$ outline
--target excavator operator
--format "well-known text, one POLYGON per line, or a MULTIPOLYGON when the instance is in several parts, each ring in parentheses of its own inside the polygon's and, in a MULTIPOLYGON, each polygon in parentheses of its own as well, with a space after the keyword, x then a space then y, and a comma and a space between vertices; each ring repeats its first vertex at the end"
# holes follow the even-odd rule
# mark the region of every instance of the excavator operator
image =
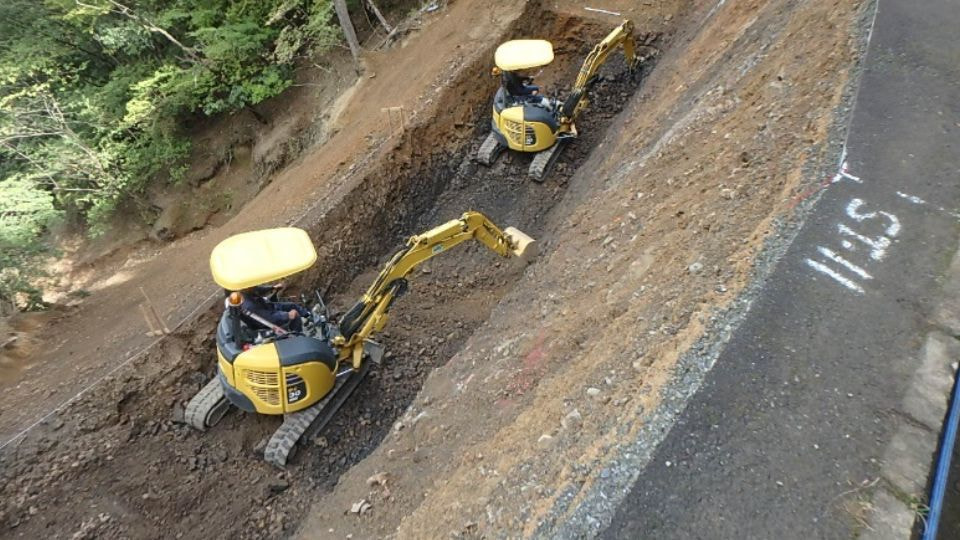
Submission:
POLYGON ((516 71, 503 71, 501 75, 501 82, 507 93, 515 103, 524 102, 533 105, 551 109, 552 105, 549 99, 540 95, 540 87, 532 84, 535 76, 516 71))
MULTIPOLYGON (((257 286, 242 291, 243 300, 241 306, 241 310, 246 313, 250 313, 272 324, 293 332, 303 332, 303 318, 309 317, 310 313, 305 307, 294 302, 284 302, 276 301, 276 293, 283 288, 283 284, 257 286)), ((258 329, 269 329, 252 317, 244 317, 245 322, 252 327, 258 329)))

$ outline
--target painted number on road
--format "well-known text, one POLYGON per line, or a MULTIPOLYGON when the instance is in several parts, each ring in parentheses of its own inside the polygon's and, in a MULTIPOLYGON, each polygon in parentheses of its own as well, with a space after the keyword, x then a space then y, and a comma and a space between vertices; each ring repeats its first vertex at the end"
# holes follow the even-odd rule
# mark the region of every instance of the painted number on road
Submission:
POLYGON ((899 235, 901 228, 900 220, 891 213, 871 208, 862 199, 854 198, 847 204, 845 220, 837 225, 840 249, 836 250, 823 246, 817 246, 818 257, 804 260, 808 266, 832 279, 844 287, 859 294, 865 293, 862 283, 873 278, 865 267, 883 260, 894 239, 899 235), (870 229, 872 233, 865 233, 864 229, 870 229))

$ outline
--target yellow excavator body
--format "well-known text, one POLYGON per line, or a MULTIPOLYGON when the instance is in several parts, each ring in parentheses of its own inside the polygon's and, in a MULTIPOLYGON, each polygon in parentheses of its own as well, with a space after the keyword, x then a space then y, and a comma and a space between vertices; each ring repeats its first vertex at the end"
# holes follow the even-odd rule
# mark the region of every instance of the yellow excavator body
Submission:
POLYGON ((499 112, 494 108, 493 113, 493 124, 504 137, 508 147, 512 150, 523 152, 538 152, 548 149, 556 144, 559 130, 553 130, 548 123, 531 119, 525 119, 524 114, 525 106, 514 106, 499 112))
MULTIPOLYGON (((633 22, 626 20, 592 49, 583 63, 569 95, 564 101, 551 100, 539 95, 513 96, 507 89, 506 83, 497 91, 492 108, 491 132, 478 151, 477 159, 482 164, 491 165, 504 148, 520 152, 537 154, 530 166, 529 175, 537 180, 542 180, 559 155, 563 142, 577 137, 576 119, 589 103, 588 90, 596 79, 599 70, 618 46, 622 46, 628 65, 632 72, 638 62, 633 34, 633 22)), ((506 77, 510 72, 545 65, 554 59, 551 43, 541 40, 513 40, 503 44, 496 50, 494 75, 506 77)))
POLYGON ((369 361, 380 362, 384 349, 370 338, 385 327, 391 302, 406 291, 408 275, 417 265, 468 240, 476 240, 501 256, 529 259, 534 255, 535 244, 532 238, 513 228, 500 229, 480 212, 466 212, 459 218, 409 238, 407 245, 390 260, 360 300, 336 322, 327 321, 320 294, 303 332, 292 332, 279 327, 243 308, 243 294, 254 294, 252 287, 306 269, 316 260, 316 252, 305 231, 293 228, 273 229, 240 234, 223 241, 212 251, 211 270, 215 281, 227 290, 224 313, 217 328, 217 377, 188 402, 185 414, 188 422, 201 430, 216 424, 231 404, 249 412, 285 416, 285 422, 271 440, 265 454, 267 460, 282 467, 293 443, 306 431, 329 399, 348 392, 339 392, 341 381, 350 379, 351 371, 362 377, 369 361))

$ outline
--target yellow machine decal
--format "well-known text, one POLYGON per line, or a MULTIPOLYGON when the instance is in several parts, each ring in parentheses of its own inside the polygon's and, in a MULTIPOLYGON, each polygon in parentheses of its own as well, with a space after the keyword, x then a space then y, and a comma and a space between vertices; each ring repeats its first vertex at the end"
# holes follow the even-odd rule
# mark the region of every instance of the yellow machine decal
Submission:
POLYGON ((325 364, 321 362, 311 362, 295 366, 282 368, 283 376, 283 399, 287 413, 298 411, 313 405, 329 392, 335 384, 335 373, 325 364), (296 380, 304 381, 301 386, 296 380))
POLYGON ((234 387, 252 401, 257 412, 268 414, 281 414, 285 411, 281 400, 280 367, 279 358, 275 344, 267 343, 252 348, 238 355, 233 364, 235 382, 234 387))
POLYGON ((557 141, 556 133, 546 124, 542 122, 525 122, 522 106, 515 106, 503 110, 499 115, 494 111, 494 121, 500 131, 506 139, 510 149, 523 152, 538 152, 552 147, 557 141))
POLYGON ((229 385, 250 399, 258 413, 267 414, 282 414, 294 412, 307 408, 317 402, 333 388, 335 381, 335 373, 323 362, 309 362, 293 366, 281 366, 275 343, 267 343, 252 348, 238 355, 232 366, 218 351, 218 364, 229 385))

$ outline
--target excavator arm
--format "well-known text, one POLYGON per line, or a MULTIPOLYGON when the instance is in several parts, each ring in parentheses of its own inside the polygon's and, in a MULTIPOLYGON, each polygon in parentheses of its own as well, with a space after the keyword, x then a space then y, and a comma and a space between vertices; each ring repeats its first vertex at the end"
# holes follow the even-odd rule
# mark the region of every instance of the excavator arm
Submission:
POLYGON ((354 369, 359 369, 362 358, 364 341, 374 333, 382 330, 386 323, 390 306, 393 300, 403 294, 407 287, 406 276, 419 264, 468 240, 475 239, 502 257, 516 256, 526 260, 533 256, 534 240, 518 230, 511 227, 501 230, 485 216, 478 212, 470 211, 455 219, 409 239, 406 247, 393 256, 360 300, 341 318, 340 325, 341 336, 333 344, 338 347, 341 360, 351 360, 354 369))
POLYGON ((571 124, 588 103, 587 93, 599 70, 606 62, 609 56, 618 46, 622 45, 627 63, 631 70, 635 69, 638 62, 633 34, 633 23, 629 20, 625 20, 622 24, 609 33, 605 38, 592 49, 582 65, 575 83, 570 94, 563 104, 561 111, 561 119, 563 123, 571 124))

